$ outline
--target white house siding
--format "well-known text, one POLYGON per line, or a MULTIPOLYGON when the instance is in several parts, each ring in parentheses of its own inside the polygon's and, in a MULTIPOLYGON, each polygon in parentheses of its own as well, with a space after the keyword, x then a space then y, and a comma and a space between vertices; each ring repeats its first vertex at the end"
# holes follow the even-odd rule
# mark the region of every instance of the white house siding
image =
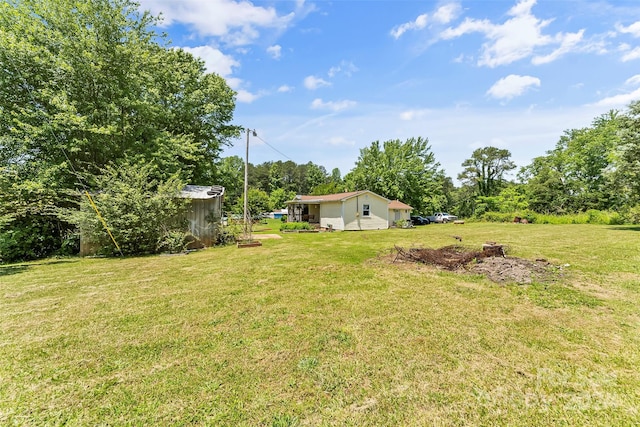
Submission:
POLYGON ((366 193, 349 199, 344 202, 344 212, 345 230, 367 230, 388 229, 388 200, 374 194, 366 193), (363 216, 363 204, 368 204, 370 208, 369 216, 363 216))
POLYGON ((320 226, 324 228, 329 228, 330 224, 334 230, 344 230, 344 224, 342 216, 342 202, 338 201, 336 202, 326 203, 320 204, 320 226))
POLYGON ((407 209, 389 209, 389 212, 388 223, 390 227, 395 224, 396 221, 401 220, 405 220, 409 221, 410 219, 410 213, 411 211, 407 209))

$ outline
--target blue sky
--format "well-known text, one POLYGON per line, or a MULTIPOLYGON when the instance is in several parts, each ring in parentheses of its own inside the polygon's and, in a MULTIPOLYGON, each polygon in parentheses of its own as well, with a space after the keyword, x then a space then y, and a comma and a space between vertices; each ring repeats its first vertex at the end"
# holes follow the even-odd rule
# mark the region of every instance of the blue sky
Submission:
MULTIPOLYGON (((256 130, 258 137, 250 136, 250 163, 291 159, 297 163, 315 162, 330 171, 337 166, 343 175, 353 168, 361 149, 374 142, 422 136, 428 138, 437 161, 455 181, 463 163, 477 147, 492 146, 508 149, 520 167, 553 148, 564 130, 589 126, 594 118, 612 109, 624 110, 631 101, 640 99, 640 1, 601 0, 479 0, 437 1, 398 0, 266 1, 200 0, 141 0, 141 8, 163 16, 162 31, 168 33, 174 47, 182 47, 203 59, 209 71, 221 74, 238 94, 233 123, 256 130)), ((246 139, 245 135, 222 154, 244 156, 246 139)))

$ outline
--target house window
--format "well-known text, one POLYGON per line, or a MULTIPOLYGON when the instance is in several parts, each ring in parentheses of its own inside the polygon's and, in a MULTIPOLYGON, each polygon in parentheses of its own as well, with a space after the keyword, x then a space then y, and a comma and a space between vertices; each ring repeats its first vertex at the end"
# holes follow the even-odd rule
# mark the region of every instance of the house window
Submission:
POLYGON ((362 209, 363 213, 362 213, 364 217, 366 217, 370 216, 370 205, 368 204, 363 204, 363 208, 362 209))

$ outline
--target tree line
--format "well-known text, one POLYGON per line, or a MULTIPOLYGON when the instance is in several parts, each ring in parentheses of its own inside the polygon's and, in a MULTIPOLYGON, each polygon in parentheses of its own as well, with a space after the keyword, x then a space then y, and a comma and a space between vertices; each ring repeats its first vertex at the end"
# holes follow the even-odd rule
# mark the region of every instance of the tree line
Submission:
MULTIPOLYGON (((185 228, 180 213, 187 207, 175 197, 185 184, 218 184, 226 187, 225 212, 242 212, 244 160, 236 156, 221 158, 222 150, 240 136, 242 128, 232 123, 236 95, 221 76, 206 72, 203 61, 180 49, 173 48, 165 36, 154 31, 159 19, 139 10, 132 0, 19 0, 0 3, 0 245, 0 262, 77 252, 79 230, 108 255, 116 251, 91 203, 95 204, 109 222, 124 254, 156 252, 184 238, 185 228)), ((415 213, 430 214, 436 211, 450 211, 462 217, 505 218, 511 215, 553 214, 558 215, 597 211, 615 212, 615 222, 640 223, 640 102, 634 102, 624 111, 610 111, 595 119, 589 127, 565 131, 553 148, 518 171, 507 149, 480 147, 463 160, 458 187, 439 165, 426 137, 373 142, 361 150, 353 168, 344 175, 311 162, 273 161, 248 166, 250 211, 255 214, 284 207, 296 194, 325 194, 367 189, 392 200, 398 199, 412 206, 415 213)))
MULTIPOLYGON (((560 137, 555 147, 518 170, 509 150, 493 147, 479 148, 460 164, 464 169, 457 177, 459 185, 455 186, 452 178, 447 176, 436 160, 427 139, 420 137, 405 140, 375 141, 361 150, 353 169, 340 179, 340 171, 335 169, 329 175, 324 167, 313 164, 297 165, 293 162, 267 162, 257 166, 249 165, 249 183, 255 196, 273 202, 260 205, 274 210, 285 206, 283 202, 296 194, 326 194, 367 189, 392 200, 397 199, 411 205, 416 213, 430 214, 436 211, 451 211, 462 217, 497 218, 496 213, 504 214, 501 218, 508 218, 512 214, 526 215, 539 214, 562 215, 594 211, 611 211, 615 222, 640 223, 640 102, 633 102, 625 112, 612 110, 594 119, 591 125, 584 128, 566 130, 560 137)), ((242 196, 241 178, 243 169, 242 159, 236 157, 223 159, 223 164, 234 163, 236 174, 224 173, 225 184, 237 198, 242 196)))

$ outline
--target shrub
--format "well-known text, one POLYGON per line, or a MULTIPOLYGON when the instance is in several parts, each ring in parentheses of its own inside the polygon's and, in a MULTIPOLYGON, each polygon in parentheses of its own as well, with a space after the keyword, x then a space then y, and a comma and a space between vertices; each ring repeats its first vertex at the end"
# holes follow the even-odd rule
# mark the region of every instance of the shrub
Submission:
POLYGON ((398 228, 405 228, 409 227, 413 225, 412 222, 405 219, 401 219, 396 221, 395 222, 395 226, 398 228))
POLYGON ((241 221, 235 221, 232 219, 228 219, 226 224, 221 227, 219 231, 216 235, 216 245, 221 246, 235 243, 238 237, 243 233, 244 223, 241 221))
POLYGON ((63 245, 64 238, 70 235, 70 231, 65 229, 63 224, 55 217, 40 215, 31 215, 17 218, 0 231, 0 261, 6 263, 43 258, 60 252, 64 246, 64 254, 73 253, 73 239, 69 237, 69 243, 63 245))
POLYGON ((482 214, 480 217, 481 220, 489 222, 501 222, 505 223, 509 222, 513 222, 514 218, 518 217, 522 219, 526 219, 530 223, 536 222, 537 217, 535 213, 529 211, 519 212, 513 212, 509 213, 501 212, 490 211, 482 214))
POLYGON ((198 248, 203 246, 199 239, 189 231, 175 230, 165 230, 164 234, 159 241, 157 245, 157 251, 162 252, 176 253, 186 251, 187 249, 198 248))
MULTIPOLYGON (((177 197, 184 184, 175 177, 163 182, 159 182, 151 178, 152 167, 145 165, 127 165, 116 168, 110 167, 106 169, 104 175, 98 178, 99 191, 92 197, 101 215, 105 220, 121 250, 125 254, 142 254, 155 253, 164 248, 170 247, 175 251, 187 229, 183 214, 187 202, 177 197)), ((117 255, 118 251, 86 197, 82 203, 78 220, 83 237, 90 244, 96 248, 98 253, 108 255, 117 255)))
POLYGON ((539 214, 535 214, 535 221, 542 224, 590 224, 613 225, 622 224, 629 219, 616 212, 593 210, 588 210, 587 212, 561 215, 539 214))
POLYGON ((640 224, 640 205, 635 205, 637 206, 632 207, 627 211, 625 213, 622 219, 626 222, 632 224, 640 224))
POLYGON ((282 223, 280 227, 280 231, 285 231, 306 230, 312 230, 315 228, 312 226, 307 222, 285 222, 287 223, 282 223))
POLYGON ((512 222, 516 214, 512 213, 490 212, 485 212, 479 217, 483 220, 489 222, 512 222))

